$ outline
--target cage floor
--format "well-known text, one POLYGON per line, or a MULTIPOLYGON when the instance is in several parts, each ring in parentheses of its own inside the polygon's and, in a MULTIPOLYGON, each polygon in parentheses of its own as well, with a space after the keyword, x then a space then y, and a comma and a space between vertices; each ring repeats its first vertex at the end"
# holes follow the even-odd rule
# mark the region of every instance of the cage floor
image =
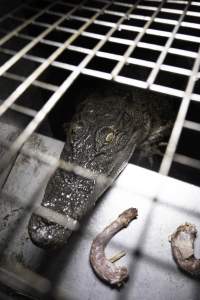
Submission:
MULTIPOLYGON (((10 198, 2 198, 0 209, 2 218, 0 234, 1 248, 7 249, 4 253, 3 266, 0 267, 0 281, 18 290, 23 294, 28 294, 39 298, 51 287, 51 295, 58 299, 96 299, 142 299, 149 300, 156 299, 198 300, 200 291, 199 281, 195 281, 179 271, 174 263, 168 238, 175 230, 177 226, 187 221, 195 224, 200 229, 199 206, 200 190, 196 187, 129 164, 109 191, 100 199, 99 203, 91 215, 84 220, 80 230, 72 235, 68 245, 58 252, 48 253, 34 246, 29 239, 27 231, 27 222, 30 215, 25 208, 35 194, 35 205, 41 201, 47 179, 47 167, 19 154, 3 188, 4 195, 9 194, 10 198), (127 228, 114 237, 107 250, 107 255, 110 256, 122 250, 126 250, 126 256, 117 263, 128 266, 130 276, 128 281, 121 290, 112 289, 101 282, 94 274, 89 263, 89 252, 92 241, 97 234, 123 211, 130 207, 138 207, 138 218, 127 228), (7 244, 12 237, 12 242, 5 248, 7 244), (21 201, 11 201, 12 197, 21 201)), ((43 151, 58 158, 64 143, 36 134, 24 145, 26 149, 30 148, 36 151, 43 151)), ((195 248, 196 256, 200 255, 198 237, 195 248)), ((12 127, 6 126, 5 131, 12 131, 12 127)), ((11 299, 15 299, 14 294, 11 299)))

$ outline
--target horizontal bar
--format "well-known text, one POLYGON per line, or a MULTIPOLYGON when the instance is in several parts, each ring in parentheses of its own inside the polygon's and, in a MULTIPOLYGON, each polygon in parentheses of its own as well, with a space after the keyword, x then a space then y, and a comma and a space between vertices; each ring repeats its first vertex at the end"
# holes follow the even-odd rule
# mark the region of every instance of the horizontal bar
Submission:
POLYGON ((192 130, 199 131, 200 133, 200 124, 196 122, 185 120, 184 123, 184 128, 186 128, 192 130))
POLYGON ((175 153, 173 161, 174 161, 183 165, 185 165, 191 167, 195 169, 200 170, 200 160, 195 159, 178 153, 175 153))
POLYGON ((49 208, 42 206, 38 206, 38 207, 34 209, 33 213, 37 214, 37 215, 46 219, 51 222, 58 224, 62 226, 66 229, 68 229, 72 231, 74 231, 78 230, 80 226, 78 221, 70 217, 70 216, 59 213, 49 208))
POLYGON ((177 39, 188 41, 199 43, 200 43, 200 37, 189 35, 188 35, 177 33, 175 36, 176 40, 177 39))
POLYGON ((168 53, 175 54, 181 56, 187 57, 196 58, 198 54, 197 52, 193 52, 191 51, 185 50, 174 48, 169 48, 168 51, 168 53))
POLYGON ((157 17, 156 19, 155 17, 155 22, 159 23, 164 24, 176 25, 178 22, 179 21, 164 18, 161 18, 157 17))
MULTIPOLYGON (((37 113, 37 111, 29 108, 27 108, 18 104, 14 104, 9 108, 12 110, 17 111, 15 112, 21 113, 30 117, 35 117, 37 113)), ((0 104, 4 103, 3 102, 3 100, 0 100, 0 104)))
POLYGON ((154 62, 141 59, 139 59, 130 57, 127 59, 127 63, 135 64, 141 66, 139 65, 147 67, 154 68, 155 64, 154 62))
POLYGON ((84 68, 81 72, 82 74, 89 75, 95 77, 104 79, 111 80, 112 78, 111 74, 104 72, 99 71, 86 68, 84 68))
MULTIPOLYGON (((96 55, 98 57, 106 58, 109 59, 118 61, 120 60, 122 56, 121 55, 113 54, 108 52, 98 51, 96 55)), ((111 75, 111 77, 109 79, 113 77, 111 75)))
POLYGON ((12 289, 18 293, 20 296, 20 294, 28 297, 31 297, 31 299, 45 299, 43 298, 50 290, 51 285, 50 283, 47 279, 37 274, 26 268, 21 264, 16 261, 12 261, 12 266, 9 266, 9 270, 7 265, 0 267, 0 282, 1 282, 6 286, 12 289))
POLYGON ((115 77, 114 81, 125 84, 132 86, 143 88, 147 89, 145 88, 147 88, 147 83, 145 81, 141 81, 139 80, 133 79, 118 75, 118 76, 115 77))
POLYGON ((173 73, 178 74, 189 76, 191 76, 192 72, 191 70, 186 69, 182 68, 169 65, 163 64, 162 64, 160 68, 160 70, 161 70, 173 73))
POLYGON ((200 102, 200 94, 193 93, 191 96, 191 99, 195 101, 200 102))
POLYGON ((189 22, 182 22, 182 24, 181 25, 185 27, 191 28, 200 29, 200 24, 189 22))
MULTIPOLYGON (((48 83, 42 82, 37 80, 33 82, 32 85, 40 87, 44 89, 49 90, 55 92, 57 90, 58 86, 48 83)), ((26 77, 15 74, 9 72, 5 72, 7 73, 4 73, 4 77, 11 79, 13 79, 17 81, 24 82, 26 79, 26 77)))
POLYGON ((139 47, 140 47, 148 49, 162 51, 164 48, 164 46, 162 46, 154 44, 142 42, 141 41, 136 45, 139 47))
POLYGON ((152 84, 150 87, 150 90, 166 94, 182 98, 184 97, 184 91, 178 90, 179 89, 169 88, 169 87, 156 84, 152 84))

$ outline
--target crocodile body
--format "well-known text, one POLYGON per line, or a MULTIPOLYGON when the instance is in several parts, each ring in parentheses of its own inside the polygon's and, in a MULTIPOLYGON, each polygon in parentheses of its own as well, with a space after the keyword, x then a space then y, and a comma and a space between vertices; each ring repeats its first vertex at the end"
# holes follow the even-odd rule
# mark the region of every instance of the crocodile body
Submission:
MULTIPOLYGON (((109 94, 102 97, 94 94, 87 98, 79 107, 69 127, 66 131, 66 142, 61 155, 61 159, 76 164, 93 172, 108 176, 114 180, 127 164, 136 147, 141 149, 143 144, 146 147, 147 140, 159 142, 162 139, 169 127, 167 118, 163 117, 159 103, 153 101, 133 99, 132 93, 128 93, 124 96, 117 94, 109 94)), ((78 221, 93 208, 100 195, 107 189, 109 185, 101 185, 94 179, 89 179, 58 168, 48 183, 41 205, 57 212, 71 217, 78 221)), ((28 228, 31 239, 37 246, 48 249, 57 248, 65 244, 68 238, 71 234, 71 231, 58 224, 49 221, 43 217, 33 214, 30 219, 28 228)))

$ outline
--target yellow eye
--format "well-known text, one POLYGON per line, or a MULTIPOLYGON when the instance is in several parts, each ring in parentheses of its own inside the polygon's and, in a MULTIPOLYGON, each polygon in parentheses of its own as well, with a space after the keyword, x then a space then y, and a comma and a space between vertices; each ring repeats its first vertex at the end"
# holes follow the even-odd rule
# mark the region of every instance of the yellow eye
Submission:
POLYGON ((115 137, 114 133, 112 132, 110 132, 106 137, 106 142, 109 143, 113 142, 113 141, 115 137))

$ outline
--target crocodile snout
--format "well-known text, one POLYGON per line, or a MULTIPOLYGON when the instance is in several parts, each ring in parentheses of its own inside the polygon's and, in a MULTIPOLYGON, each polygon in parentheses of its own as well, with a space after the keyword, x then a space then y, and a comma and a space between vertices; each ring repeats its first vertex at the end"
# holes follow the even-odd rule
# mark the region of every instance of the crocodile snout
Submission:
POLYGON ((53 250, 62 247, 66 242, 68 238, 71 234, 71 231, 58 224, 49 221, 43 217, 33 214, 30 219, 28 226, 28 229, 30 237, 33 243, 39 247, 46 249, 53 250))

